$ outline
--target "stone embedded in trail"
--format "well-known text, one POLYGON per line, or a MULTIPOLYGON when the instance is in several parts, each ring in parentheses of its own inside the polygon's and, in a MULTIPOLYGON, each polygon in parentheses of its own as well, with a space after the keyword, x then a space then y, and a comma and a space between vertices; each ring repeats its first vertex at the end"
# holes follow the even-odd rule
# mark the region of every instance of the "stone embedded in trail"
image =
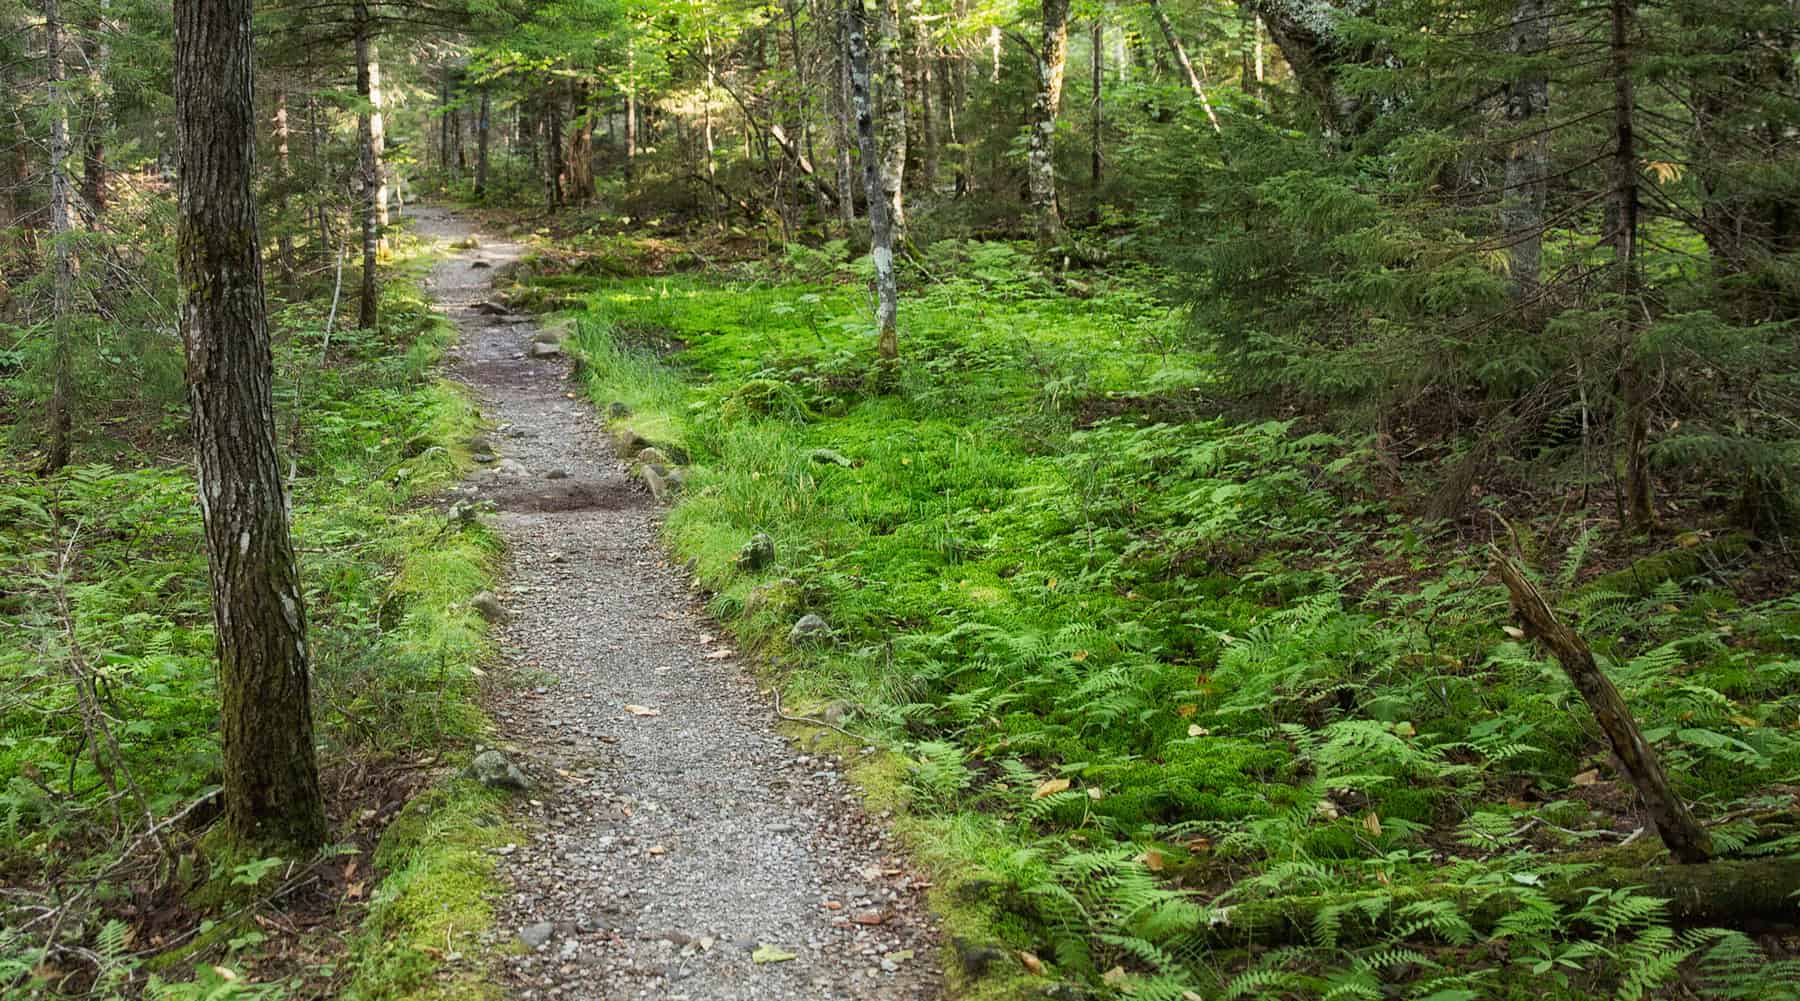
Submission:
POLYGON ((541 947, 550 940, 555 930, 553 923, 549 922, 539 922, 522 928, 519 933, 519 940, 530 949, 535 950, 541 947))
POLYGON ((774 563, 776 555, 774 540, 767 534, 758 532, 746 542, 738 554, 737 561, 742 569, 753 571, 764 569, 774 563))
POLYGON ((473 308, 480 314, 490 316, 500 316, 509 315, 514 311, 505 305, 489 300, 480 303, 473 308))
POLYGON ((791 645, 799 646, 812 644, 829 638, 831 630, 827 622, 818 615, 809 613, 797 621, 790 630, 788 640, 791 645))
POLYGON ((484 590, 471 597, 470 606, 486 621, 492 624, 505 623, 511 616, 493 592, 484 590))
POLYGON ((551 480, 569 479, 570 473, 566 470, 558 468, 550 470, 545 474, 545 478, 551 480))
POLYGON ((619 428, 614 435, 615 453, 622 459, 631 459, 644 449, 650 446, 650 442, 629 428, 619 428))
POLYGON ((512 478, 523 479, 530 478, 531 474, 530 469, 515 459, 507 458, 500 460, 494 467, 494 473, 503 478, 512 478))
POLYGON ((494 749, 488 749, 477 755, 470 763, 468 774, 483 785, 490 788, 517 791, 527 791, 531 785, 529 778, 503 753, 494 749))
POLYGON ((548 358, 561 356, 563 352, 559 345, 553 342, 539 341, 534 340, 529 349, 529 355, 534 358, 548 358))
POLYGON ((675 465, 660 447, 650 446, 639 451, 635 457, 637 462, 647 465, 655 465, 665 467, 670 467, 675 465))
POLYGON ((490 262, 483 260, 475 260, 470 263, 469 267, 472 269, 487 269, 493 267, 490 262))

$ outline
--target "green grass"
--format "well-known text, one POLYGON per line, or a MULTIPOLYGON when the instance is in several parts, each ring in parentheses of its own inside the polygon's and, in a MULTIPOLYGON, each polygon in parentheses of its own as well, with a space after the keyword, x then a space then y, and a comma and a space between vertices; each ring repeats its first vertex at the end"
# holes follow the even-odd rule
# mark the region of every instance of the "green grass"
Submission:
MULTIPOLYGON (((861 285, 817 281, 855 273, 838 248, 791 251, 786 271, 745 269, 737 277, 598 280, 575 316, 589 390, 598 405, 628 404, 624 425, 693 456, 689 487, 665 525, 670 545, 694 564, 741 641, 792 669, 784 681, 795 703, 850 699, 862 729, 906 764, 874 785, 908 804, 915 845, 944 876, 940 898, 956 935, 1004 946, 1003 971, 968 987, 998 997, 1044 981, 1020 977, 1014 949, 1041 956, 1050 975, 1147 997, 1363 994, 1388 981, 1412 996, 1582 997, 1673 974, 1643 959, 1668 931, 1654 906, 1627 895, 1609 903, 1602 937, 1543 893, 1555 852, 1617 843, 1618 787, 1590 721, 1555 666, 1502 632, 1507 603, 1474 552, 1429 542, 1363 477, 1373 465, 1354 442, 1307 432, 1300 421, 1240 423, 1205 409, 1209 360, 1181 347, 1180 320, 1132 273, 1101 278, 1077 300, 1008 246, 935 246, 903 305, 903 362, 890 392, 870 364, 872 338, 861 285), (1207 944, 1230 906, 1292 900, 1320 914, 1304 950, 1246 953, 1207 944), (1509 931, 1515 956, 1580 947, 1566 965, 1504 958, 1459 916, 1485 901, 1545 913, 1541 924, 1509 931), (1330 901, 1374 890, 1381 935, 1338 946, 1330 901), (788 649, 787 628, 808 611, 825 616, 837 638, 827 649, 788 649), (734 557, 756 531, 776 539, 776 566, 747 574, 734 557), (1381 950, 1425 948, 1435 956, 1383 963, 1381 950), (851 467, 814 461, 821 448, 849 458, 851 467), (1576 777, 1600 765, 1600 790, 1576 777)), ((1751 807, 1800 765, 1796 596, 1746 607, 1717 574, 1693 573, 1636 595, 1590 584, 1582 544, 1542 556, 1550 586, 1591 635, 1680 785, 1707 816, 1751 807)), ((1726 846, 1792 854, 1786 832, 1739 824, 1720 829, 1726 846)), ((1748 940, 1723 934, 1682 947, 1722 963, 1748 940)))
MULTIPOLYGON (((198 509, 181 431, 183 400, 156 400, 169 436, 129 450, 98 442, 88 461, 46 481, 0 466, 0 676, 10 696, 0 712, 0 879, 19 887, 70 886, 105 876, 84 922, 90 946, 144 876, 115 868, 114 826, 141 827, 130 808, 115 822, 98 761, 136 781, 149 814, 167 817, 218 784, 212 625, 198 509), (83 737, 67 672, 71 631, 99 684, 121 754, 97 756, 83 737)), ((416 286, 426 259, 414 254, 386 283, 381 331, 334 330, 325 355, 325 302, 288 305, 275 316, 278 418, 284 449, 293 452, 293 529, 310 623, 315 715, 326 775, 349 768, 444 755, 452 765, 488 726, 475 700, 488 640, 467 599, 490 584, 500 543, 484 526, 446 520, 423 503, 469 467, 463 443, 479 427, 476 412, 461 392, 432 373, 454 331, 431 311, 416 286)), ((482 997, 471 930, 485 925, 492 878, 482 850, 500 833, 490 797, 454 784, 431 790, 387 832, 372 863, 389 875, 364 891, 375 903, 351 954, 300 975, 313 984, 353 982, 360 997, 482 997), (447 944, 471 959, 447 976, 423 976, 447 944)), ((201 975, 198 986, 161 985, 157 996, 213 995, 212 963, 245 971, 222 989, 234 996, 285 990, 286 984, 258 983, 260 933, 241 915, 201 935, 158 969, 164 979, 201 975)), ((230 892, 228 867, 178 828, 170 834, 184 857, 179 880, 200 886, 211 863, 215 885, 230 892)), ((145 988, 136 960, 100 950, 103 991, 145 988)), ((338 828, 350 857, 370 803, 340 804, 338 828)), ((31 963, 38 941, 0 934, 0 964, 31 963)), ((245 894, 193 892, 190 903, 220 897, 223 917, 245 894)))

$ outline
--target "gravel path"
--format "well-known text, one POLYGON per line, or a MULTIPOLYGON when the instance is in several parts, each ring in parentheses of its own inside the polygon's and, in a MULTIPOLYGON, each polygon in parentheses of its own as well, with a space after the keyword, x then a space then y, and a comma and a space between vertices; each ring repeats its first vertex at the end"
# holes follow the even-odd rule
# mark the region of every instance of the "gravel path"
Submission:
MULTIPOLYGON (((456 374, 479 398, 496 458, 461 488, 497 504, 496 524, 509 545, 507 584, 500 594, 511 618, 496 634, 514 686, 492 706, 502 742, 536 783, 515 812, 529 840, 501 850, 510 891, 497 906, 499 935, 522 944, 503 970, 510 995, 528 999, 893 1000, 937 998, 941 985, 922 882, 877 819, 867 816, 832 758, 802 755, 772 730, 773 708, 705 616, 689 584, 661 553, 656 507, 608 451, 600 424, 560 359, 527 356, 534 327, 522 317, 483 314, 494 273, 524 248, 483 238, 478 248, 454 253, 430 276, 432 294, 461 331, 456 374)), ((470 237, 474 225, 452 211, 426 207, 413 212, 418 233, 445 243, 470 237)))

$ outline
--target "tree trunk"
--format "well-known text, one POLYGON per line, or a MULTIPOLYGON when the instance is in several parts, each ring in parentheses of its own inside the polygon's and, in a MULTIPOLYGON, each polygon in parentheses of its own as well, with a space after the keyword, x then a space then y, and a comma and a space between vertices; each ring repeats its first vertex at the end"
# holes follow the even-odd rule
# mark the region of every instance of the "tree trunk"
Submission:
POLYGON ((546 88, 544 94, 547 136, 546 141, 547 162, 546 179, 547 200, 551 209, 559 209, 564 203, 563 175, 564 171, 562 111, 560 94, 553 81, 546 88))
POLYGON ((53 473, 61 470, 69 461, 72 424, 72 371, 70 323, 74 304, 75 278, 72 238, 74 221, 72 180, 69 171, 71 150, 63 28, 58 0, 43 0, 48 71, 48 99, 50 115, 50 159, 52 274, 52 394, 49 406, 49 441, 44 471, 53 473))
POLYGON ((851 145, 857 141, 852 107, 850 62, 848 56, 848 19, 843 8, 845 0, 837 0, 836 32, 835 81, 833 107, 836 130, 836 172, 837 188, 842 194, 838 202, 840 221, 844 235, 849 235, 853 229, 856 216, 851 145))
MULTIPOLYGON (((1608 236, 1613 252, 1618 293, 1629 302, 1640 291, 1636 250, 1639 219, 1633 59, 1630 36, 1635 18, 1635 0, 1611 0, 1609 7, 1610 29, 1610 66, 1614 87, 1613 131, 1614 153, 1610 167, 1612 232, 1608 236)), ((1648 531, 1656 527, 1647 450, 1649 407, 1648 377, 1633 363, 1624 360, 1620 377, 1623 402, 1624 440, 1624 503, 1626 524, 1635 531, 1648 531)), ((1620 353, 1622 360, 1629 358, 1637 327, 1630 305, 1622 323, 1620 353)))
POLYGON ((378 322, 378 291, 377 272, 381 226, 385 224, 379 161, 379 115, 376 110, 379 95, 374 47, 367 5, 359 0, 356 5, 356 30, 355 43, 358 93, 362 100, 358 113, 359 161, 363 195, 360 207, 362 246, 362 266, 360 304, 358 326, 363 329, 374 329, 378 322))
MULTIPOLYGON (((316 214, 317 237, 319 242, 318 255, 321 260, 327 260, 336 256, 333 247, 330 216, 331 198, 325 186, 321 185, 320 189, 313 193, 313 207, 316 214)), ((312 164, 315 171, 324 170, 323 145, 323 126, 320 118, 318 94, 309 94, 307 101, 309 131, 312 164)))
POLYGON ((178 240, 182 329, 217 636, 225 819, 231 833, 250 844, 308 854, 326 841, 328 829, 315 759, 310 700, 306 623, 277 454, 272 396, 273 364, 265 311, 256 213, 252 190, 257 122, 252 98, 252 0, 175 0, 175 94, 180 153, 178 240))
POLYGON ((484 83, 481 88, 477 124, 477 152, 474 194, 477 199, 485 198, 488 177, 491 118, 491 100, 490 87, 484 83))
MULTIPOLYGON (((1511 595, 1512 607, 1529 635, 1549 647, 1596 718, 1624 775, 1638 792, 1659 835, 1673 856, 1682 863, 1706 862, 1711 856, 1710 839, 1693 817, 1686 804, 1671 787, 1654 750, 1644 738, 1624 701, 1596 662, 1587 644, 1576 632, 1562 623, 1518 565, 1494 549, 1492 554, 1495 569, 1511 595)), ((1615 10, 1624 0, 1614 0, 1615 10)))
POLYGON ((1028 148, 1028 181, 1038 245, 1044 248, 1055 246, 1062 239, 1063 227, 1057 200, 1054 155, 1054 135, 1065 74, 1068 43, 1067 34, 1070 0, 1042 0, 1042 29, 1037 61, 1037 86, 1032 111, 1028 148))
MULTIPOLYGON (((380 71, 379 49, 373 33, 373 26, 365 18, 367 47, 367 88, 364 94, 368 102, 370 146, 374 172, 376 221, 383 230, 390 224, 389 205, 389 189, 386 176, 384 99, 380 71)), ((366 7, 359 1, 359 8, 366 11, 366 7)))
POLYGON ((1302 91, 1313 101, 1325 132, 1340 136, 1355 135, 1367 128, 1370 109, 1361 98, 1350 93, 1342 86, 1341 69, 1369 60, 1374 51, 1365 43, 1349 47, 1338 23, 1346 14, 1328 4, 1292 4, 1282 0, 1239 0, 1256 16, 1255 73, 1259 86, 1263 81, 1261 31, 1265 28, 1282 53, 1302 91))
POLYGON ((938 114, 934 99, 934 66, 935 56, 927 42, 930 27, 916 21, 917 45, 915 52, 918 85, 917 90, 920 108, 920 173, 918 187, 930 193, 936 188, 940 172, 940 142, 938 114))
POLYGON ((1093 221, 1098 224, 1099 206, 1099 192, 1103 177, 1103 150, 1104 110, 1103 99, 1105 51, 1104 46, 1105 29, 1103 20, 1096 16, 1091 23, 1091 175, 1090 179, 1094 196, 1093 221))
POLYGON ((439 104, 439 156, 440 168, 447 178, 451 173, 452 164, 451 155, 451 123, 453 116, 450 106, 452 69, 445 65, 441 70, 439 104))
POLYGON ((570 153, 568 167, 569 182, 566 194, 572 203, 579 205, 591 204, 596 194, 595 181, 593 174, 593 114, 590 105, 590 87, 584 80, 571 83, 571 112, 574 118, 570 139, 570 153))
POLYGON ((903 188, 907 151, 906 110, 901 19, 898 0, 879 0, 879 12, 876 43, 873 50, 874 95, 879 119, 879 148, 883 158, 879 165, 882 195, 888 206, 888 219, 896 242, 904 243, 906 222, 903 188))
POLYGON ((273 127, 277 159, 277 173, 273 188, 276 205, 274 216, 277 227, 277 261, 283 286, 290 289, 295 285, 295 268, 294 245, 289 216, 290 189, 292 184, 288 95, 286 88, 278 85, 275 94, 275 109, 273 127))
POLYGON ((891 362, 897 357, 897 288, 893 252, 893 232, 885 194, 871 96, 870 54, 867 39, 867 16, 863 0, 846 0, 846 40, 849 58, 852 96, 857 122, 857 133, 871 226, 871 252, 876 274, 877 298, 878 357, 891 362))
POLYGON ((627 56, 627 76, 625 89, 624 120, 624 129, 626 162, 624 169, 624 178, 628 183, 635 179, 638 132, 636 68, 636 55, 635 46, 628 43, 627 56))
POLYGON ((1194 68, 1187 52, 1159 0, 1149 0, 1150 9, 1191 90, 1201 103, 1209 122, 1216 133, 1222 133, 1221 125, 1207 95, 1203 81, 1194 68))
POLYGON ((91 35, 90 46, 86 54, 89 93, 85 127, 83 159, 83 196, 96 221, 105 212, 109 199, 106 151, 106 136, 109 123, 104 72, 110 53, 105 41, 107 29, 104 20, 107 5, 106 0, 98 0, 88 26, 91 35))
MULTIPOLYGON (((1548 136, 1539 125, 1548 110, 1548 76, 1546 67, 1533 64, 1509 84, 1505 117, 1517 134, 1508 152, 1501 217, 1507 241, 1509 273, 1516 301, 1535 299, 1539 284, 1548 170, 1548 136)), ((1508 46, 1515 58, 1532 59, 1541 57, 1548 46, 1549 26, 1546 0, 1517 0, 1508 46)))

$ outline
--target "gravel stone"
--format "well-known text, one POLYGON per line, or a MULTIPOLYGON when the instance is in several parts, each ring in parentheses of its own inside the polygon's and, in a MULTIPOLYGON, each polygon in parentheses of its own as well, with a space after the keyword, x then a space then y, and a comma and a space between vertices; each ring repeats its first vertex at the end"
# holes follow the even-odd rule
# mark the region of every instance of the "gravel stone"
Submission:
MULTIPOLYGON (((518 929, 529 950, 498 959, 499 992, 510 997, 587 1001, 923 1001, 941 996, 936 934, 925 898, 929 878, 896 851, 881 821, 864 814, 827 757, 797 764, 794 747, 773 731, 773 708, 741 658, 708 659, 700 636, 721 633, 659 542, 660 506, 630 482, 621 460, 649 443, 614 443, 563 367, 519 357, 520 328, 490 326, 474 307, 490 299, 492 270, 472 270, 465 253, 436 268, 430 289, 462 332, 455 375, 472 389, 489 421, 533 430, 503 450, 527 468, 566 470, 573 488, 545 503, 541 477, 527 490, 479 475, 470 493, 498 509, 486 519, 505 539, 509 594, 528 595, 495 634, 502 666, 489 709, 500 741, 531 760, 540 785, 508 807, 525 843, 495 860, 507 888, 495 902, 497 927, 518 929), (878 927, 852 924, 845 911, 875 906, 887 916, 878 927), (881 958, 908 950, 918 957, 870 978, 881 958), (754 965, 753 954, 764 945, 799 958, 754 965), (558 935, 578 948, 540 948, 558 935), (672 928, 688 939, 679 946, 662 934, 672 928), (656 710, 656 716, 625 712, 626 704, 656 710)), ((418 233, 443 244, 475 236, 468 223, 429 205, 413 212, 418 233)), ((518 259, 523 247, 483 236, 480 256, 502 267, 518 259)))

